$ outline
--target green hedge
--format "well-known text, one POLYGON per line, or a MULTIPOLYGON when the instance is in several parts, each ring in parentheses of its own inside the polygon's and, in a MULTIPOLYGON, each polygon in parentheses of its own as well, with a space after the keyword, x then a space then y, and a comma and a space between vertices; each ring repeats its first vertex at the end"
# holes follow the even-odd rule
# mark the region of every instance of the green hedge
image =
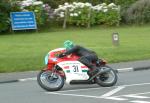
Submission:
POLYGON ((108 4, 113 2, 114 3, 118 5, 120 5, 124 7, 128 6, 138 0, 41 0, 45 3, 48 3, 52 8, 56 8, 60 5, 64 4, 66 2, 70 3, 75 2, 88 2, 93 4, 91 5, 96 5, 102 3, 107 3, 108 4))
MULTIPOLYGON (((57 9, 59 5, 63 5, 66 2, 70 3, 77 2, 81 2, 86 3, 84 2, 89 2, 94 6, 104 2, 107 4, 113 2, 117 5, 120 5, 121 7, 121 11, 119 15, 112 11, 113 12, 103 13, 94 13, 92 10, 92 16, 90 20, 88 19, 86 14, 81 16, 75 17, 70 17, 68 23, 72 24, 73 23, 76 25, 86 25, 88 21, 89 22, 92 24, 98 24, 114 25, 118 24, 118 20, 120 20, 120 15, 121 17, 121 23, 127 23, 134 24, 132 23, 140 24, 149 23, 150 21, 150 0, 41 0, 45 3, 44 4, 46 3, 50 5, 50 7, 49 6, 42 8, 42 6, 33 6, 27 7, 24 9, 31 10, 32 10, 36 12, 38 25, 44 25, 42 26, 48 25, 45 23, 49 23, 48 20, 55 22, 56 21, 50 20, 52 19, 49 20, 49 18, 53 17, 53 8, 54 10, 56 7, 57 9), (102 19, 99 19, 100 18, 102 19)), ((20 8, 20 6, 18 4, 18 0, 1 0, 0 3, 0 32, 7 31, 10 29, 10 12, 21 11, 20 8)), ((84 10, 85 12, 85 13, 89 11, 84 10)), ((23 0, 19 0, 21 1, 23 0)))
POLYGON ((126 19, 125 21, 126 13, 127 9, 134 3, 139 0, 42 0, 43 2, 48 3, 51 7, 56 8, 60 5, 62 5, 66 2, 70 3, 75 2, 89 2, 93 4, 91 5, 96 5, 102 3, 107 3, 108 4, 113 2, 114 3, 117 5, 120 5, 121 7, 121 11, 120 9, 121 13, 120 11, 121 18, 121 22, 123 23, 127 23, 126 19))
POLYGON ((27 11, 34 11, 36 15, 36 19, 38 27, 42 28, 40 27, 45 26, 46 23, 48 23, 48 19, 49 21, 51 17, 52 19, 53 13, 53 9, 51 9, 51 7, 47 4, 43 4, 43 2, 39 1, 35 2, 33 1, 35 0, 25 2, 27 1, 23 0, 25 1, 12 0, 5 0, 0 1, 0 32, 2 32, 9 31, 11 27, 10 14, 10 12, 27 11), (40 4, 39 4, 40 2, 42 3, 40 4))
POLYGON ((126 22, 130 24, 145 24, 150 23, 150 0, 140 0, 130 6, 127 10, 125 16, 126 14, 125 18, 126 22))
POLYGON ((1 1, 0 2, 0 32, 2 32, 7 31, 10 27, 10 12, 14 11, 13 12, 21 10, 19 8, 19 7, 16 2, 11 1, 13 2, 8 1, 10 0, 4 0, 6 1, 3 0, 1 1))
POLYGON ((120 20, 120 15, 119 10, 120 12, 120 7, 116 5, 113 3, 111 3, 108 5, 105 3, 100 4, 96 5, 95 6, 90 3, 75 2, 71 3, 66 3, 62 5, 58 5, 60 6, 56 9, 55 8, 55 13, 57 16, 57 18, 61 23, 63 19, 65 23, 65 21, 69 24, 77 26, 85 26, 90 27, 90 25, 107 25, 112 26, 117 25, 118 27, 120 20))

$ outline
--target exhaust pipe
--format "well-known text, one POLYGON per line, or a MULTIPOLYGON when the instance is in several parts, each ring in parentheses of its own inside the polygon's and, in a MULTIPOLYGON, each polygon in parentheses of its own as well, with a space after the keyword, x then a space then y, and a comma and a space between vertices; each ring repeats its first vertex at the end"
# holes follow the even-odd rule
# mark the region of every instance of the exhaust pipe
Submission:
POLYGON ((109 72, 111 69, 109 68, 107 68, 103 70, 100 70, 98 74, 95 75, 97 75, 109 72))
POLYGON ((111 69, 109 68, 107 68, 103 70, 102 69, 99 71, 100 72, 96 74, 90 78, 90 82, 92 80, 97 76, 101 74, 109 72, 111 69))

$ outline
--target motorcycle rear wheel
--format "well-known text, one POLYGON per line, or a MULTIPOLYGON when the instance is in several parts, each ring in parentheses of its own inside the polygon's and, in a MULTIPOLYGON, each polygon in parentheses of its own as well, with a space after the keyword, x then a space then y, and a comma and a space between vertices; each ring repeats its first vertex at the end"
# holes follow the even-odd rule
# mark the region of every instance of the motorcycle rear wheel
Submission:
POLYGON ((51 71, 46 71, 42 70, 42 72, 41 70, 37 76, 37 81, 41 88, 42 87, 44 90, 49 91, 57 91, 61 89, 64 85, 64 81, 65 81, 63 77, 62 78, 59 74, 55 73, 53 75, 51 71))
POLYGON ((98 75, 96 78, 96 83, 101 86, 104 87, 108 87, 112 86, 116 84, 118 78, 115 70, 114 71, 111 67, 107 66, 103 66, 102 68, 101 66, 101 69, 105 69, 109 68, 110 70, 111 71, 98 75))

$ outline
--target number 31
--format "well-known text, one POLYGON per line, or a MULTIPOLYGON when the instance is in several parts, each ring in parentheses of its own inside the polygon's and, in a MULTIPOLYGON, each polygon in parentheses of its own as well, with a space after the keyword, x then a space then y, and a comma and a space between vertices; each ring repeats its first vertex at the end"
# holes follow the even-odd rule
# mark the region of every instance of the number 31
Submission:
POLYGON ((75 68, 73 70, 73 72, 79 72, 78 65, 74 65, 71 67, 75 68))

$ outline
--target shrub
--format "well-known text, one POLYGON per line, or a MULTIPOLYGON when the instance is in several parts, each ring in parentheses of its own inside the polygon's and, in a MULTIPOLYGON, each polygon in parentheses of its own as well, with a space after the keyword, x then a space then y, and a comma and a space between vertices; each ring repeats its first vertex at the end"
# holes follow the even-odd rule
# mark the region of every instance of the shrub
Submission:
POLYGON ((132 5, 128 10, 127 8, 126 17, 125 19, 127 23, 133 24, 134 23, 139 24, 150 23, 150 0, 140 0, 138 1, 132 5))
POLYGON ((126 18, 126 12, 129 7, 138 0, 114 0, 115 2, 114 3, 118 5, 120 5, 121 9, 120 8, 121 21, 122 23, 126 23, 125 16, 126 18))
POLYGON ((97 24, 100 25, 98 24, 105 25, 118 25, 119 23, 120 18, 119 11, 119 7, 117 6, 113 3, 112 3, 108 5, 105 4, 105 3, 94 6, 93 7, 91 3, 74 2, 72 3, 66 3, 63 5, 59 5, 59 8, 55 9, 55 13, 58 17, 59 21, 60 20, 64 19, 66 15, 65 14, 66 10, 67 12, 67 23, 69 24, 73 24, 79 26, 86 26, 90 21, 90 24, 97 25, 97 24))
POLYGON ((4 1, 0 1, 0 32, 7 30, 9 26, 9 24, 8 11, 10 10, 9 6, 10 8, 10 4, 8 2, 4 1))
POLYGON ((129 6, 139 0, 114 0, 114 3, 117 3, 115 4, 120 5, 124 7, 127 6, 129 6))
POLYGON ((65 0, 40 0, 42 1, 47 4, 48 4, 53 8, 57 8, 59 4, 60 5, 62 4, 65 3, 65 0))
POLYGON ((108 25, 112 26, 110 25, 119 25, 120 18, 120 14, 119 10, 120 12, 120 7, 119 7, 113 3, 112 3, 108 5, 107 5, 104 3, 94 6, 94 11, 96 15, 95 16, 96 21, 95 19, 96 24, 101 24, 108 25))
POLYGON ((35 12, 36 18, 36 19, 38 26, 42 26, 45 25, 48 20, 53 17, 52 13, 53 15, 53 9, 51 9, 51 7, 47 4, 43 4, 43 2, 42 1, 30 0, 25 0, 23 1, 22 1, 19 3, 22 11, 31 11, 35 12))
POLYGON ((83 3, 88 2, 90 2, 96 4, 100 3, 99 2, 99 0, 90 0, 92 1, 88 0, 40 0, 43 1, 45 3, 49 4, 51 7, 56 9, 56 7, 57 9, 59 5, 62 5, 67 2, 69 3, 78 2, 85 2, 83 3))
POLYGON ((0 2, 0 32, 2 32, 8 30, 10 26, 10 16, 9 16, 11 11, 19 11, 20 10, 17 4, 18 3, 12 2, 14 1, 10 2, 9 0, 4 0, 6 1, 3 0, 1 1, 0 2))

